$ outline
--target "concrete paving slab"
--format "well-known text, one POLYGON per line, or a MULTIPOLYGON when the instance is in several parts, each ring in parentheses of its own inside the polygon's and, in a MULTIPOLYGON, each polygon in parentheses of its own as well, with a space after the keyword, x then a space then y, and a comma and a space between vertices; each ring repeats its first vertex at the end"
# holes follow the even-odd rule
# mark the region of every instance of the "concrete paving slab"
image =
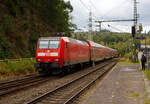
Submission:
POLYGON ((112 71, 100 82, 95 86, 94 90, 93 90, 86 94, 80 103, 81 104, 144 104, 144 78, 143 74, 139 69, 140 65, 136 64, 118 63, 112 71))

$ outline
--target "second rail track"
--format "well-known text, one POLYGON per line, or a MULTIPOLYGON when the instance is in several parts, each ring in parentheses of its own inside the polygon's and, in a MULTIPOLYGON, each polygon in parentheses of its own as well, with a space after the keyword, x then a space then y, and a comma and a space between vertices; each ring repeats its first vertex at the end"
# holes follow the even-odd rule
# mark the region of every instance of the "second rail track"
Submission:
POLYGON ((71 104, 71 103, 76 96, 77 96, 84 90, 90 86, 98 79, 104 76, 106 73, 107 72, 115 65, 117 60, 116 59, 112 61, 109 61, 103 65, 94 69, 87 73, 81 76, 80 77, 66 83, 46 93, 38 97, 31 100, 31 101, 24 103, 27 104, 49 104, 47 103, 54 104, 71 104))

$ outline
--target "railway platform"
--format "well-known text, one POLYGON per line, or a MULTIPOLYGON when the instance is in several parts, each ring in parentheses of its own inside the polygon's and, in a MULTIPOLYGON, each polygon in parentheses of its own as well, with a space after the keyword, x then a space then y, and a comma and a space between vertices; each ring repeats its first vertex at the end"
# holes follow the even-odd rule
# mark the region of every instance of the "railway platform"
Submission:
POLYGON ((97 82, 95 86, 91 88, 89 92, 88 92, 79 99, 81 99, 80 104, 145 104, 145 87, 144 78, 145 80, 144 73, 138 68, 140 68, 139 64, 129 64, 121 62, 120 62, 106 75, 101 81, 97 82))

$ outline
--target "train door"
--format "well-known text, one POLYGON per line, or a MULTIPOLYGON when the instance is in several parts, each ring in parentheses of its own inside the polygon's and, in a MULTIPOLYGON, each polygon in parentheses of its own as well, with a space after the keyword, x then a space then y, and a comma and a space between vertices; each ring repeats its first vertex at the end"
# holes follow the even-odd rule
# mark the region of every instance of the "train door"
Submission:
POLYGON ((95 48, 93 46, 92 51, 92 55, 93 59, 92 62, 92 66, 95 67, 95 48))

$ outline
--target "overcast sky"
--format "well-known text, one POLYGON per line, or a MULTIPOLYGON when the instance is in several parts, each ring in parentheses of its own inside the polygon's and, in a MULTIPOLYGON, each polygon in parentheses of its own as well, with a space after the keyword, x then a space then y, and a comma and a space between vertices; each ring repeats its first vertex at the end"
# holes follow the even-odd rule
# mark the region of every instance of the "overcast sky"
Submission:
MULTIPOLYGON (((83 29, 84 31, 88 29, 88 23, 89 13, 89 9, 91 8, 93 15, 92 13, 93 18, 93 30, 97 30, 99 29, 95 26, 97 25, 94 21, 96 20, 100 20, 125 19, 133 19, 133 0, 64 0, 66 1, 70 1, 74 9, 72 14, 73 18, 72 22, 78 26, 78 28, 83 29)), ((150 29, 150 0, 137 0, 137 2, 139 2, 137 6, 138 7, 139 19, 139 23, 142 23, 144 31, 147 31, 147 33, 150 29)), ((129 32, 131 31, 130 28, 133 24, 133 22, 120 22, 110 23, 106 22, 108 23, 102 23, 102 29, 108 29, 112 31, 125 32, 129 32), (108 27, 109 24, 112 27, 108 27)))

